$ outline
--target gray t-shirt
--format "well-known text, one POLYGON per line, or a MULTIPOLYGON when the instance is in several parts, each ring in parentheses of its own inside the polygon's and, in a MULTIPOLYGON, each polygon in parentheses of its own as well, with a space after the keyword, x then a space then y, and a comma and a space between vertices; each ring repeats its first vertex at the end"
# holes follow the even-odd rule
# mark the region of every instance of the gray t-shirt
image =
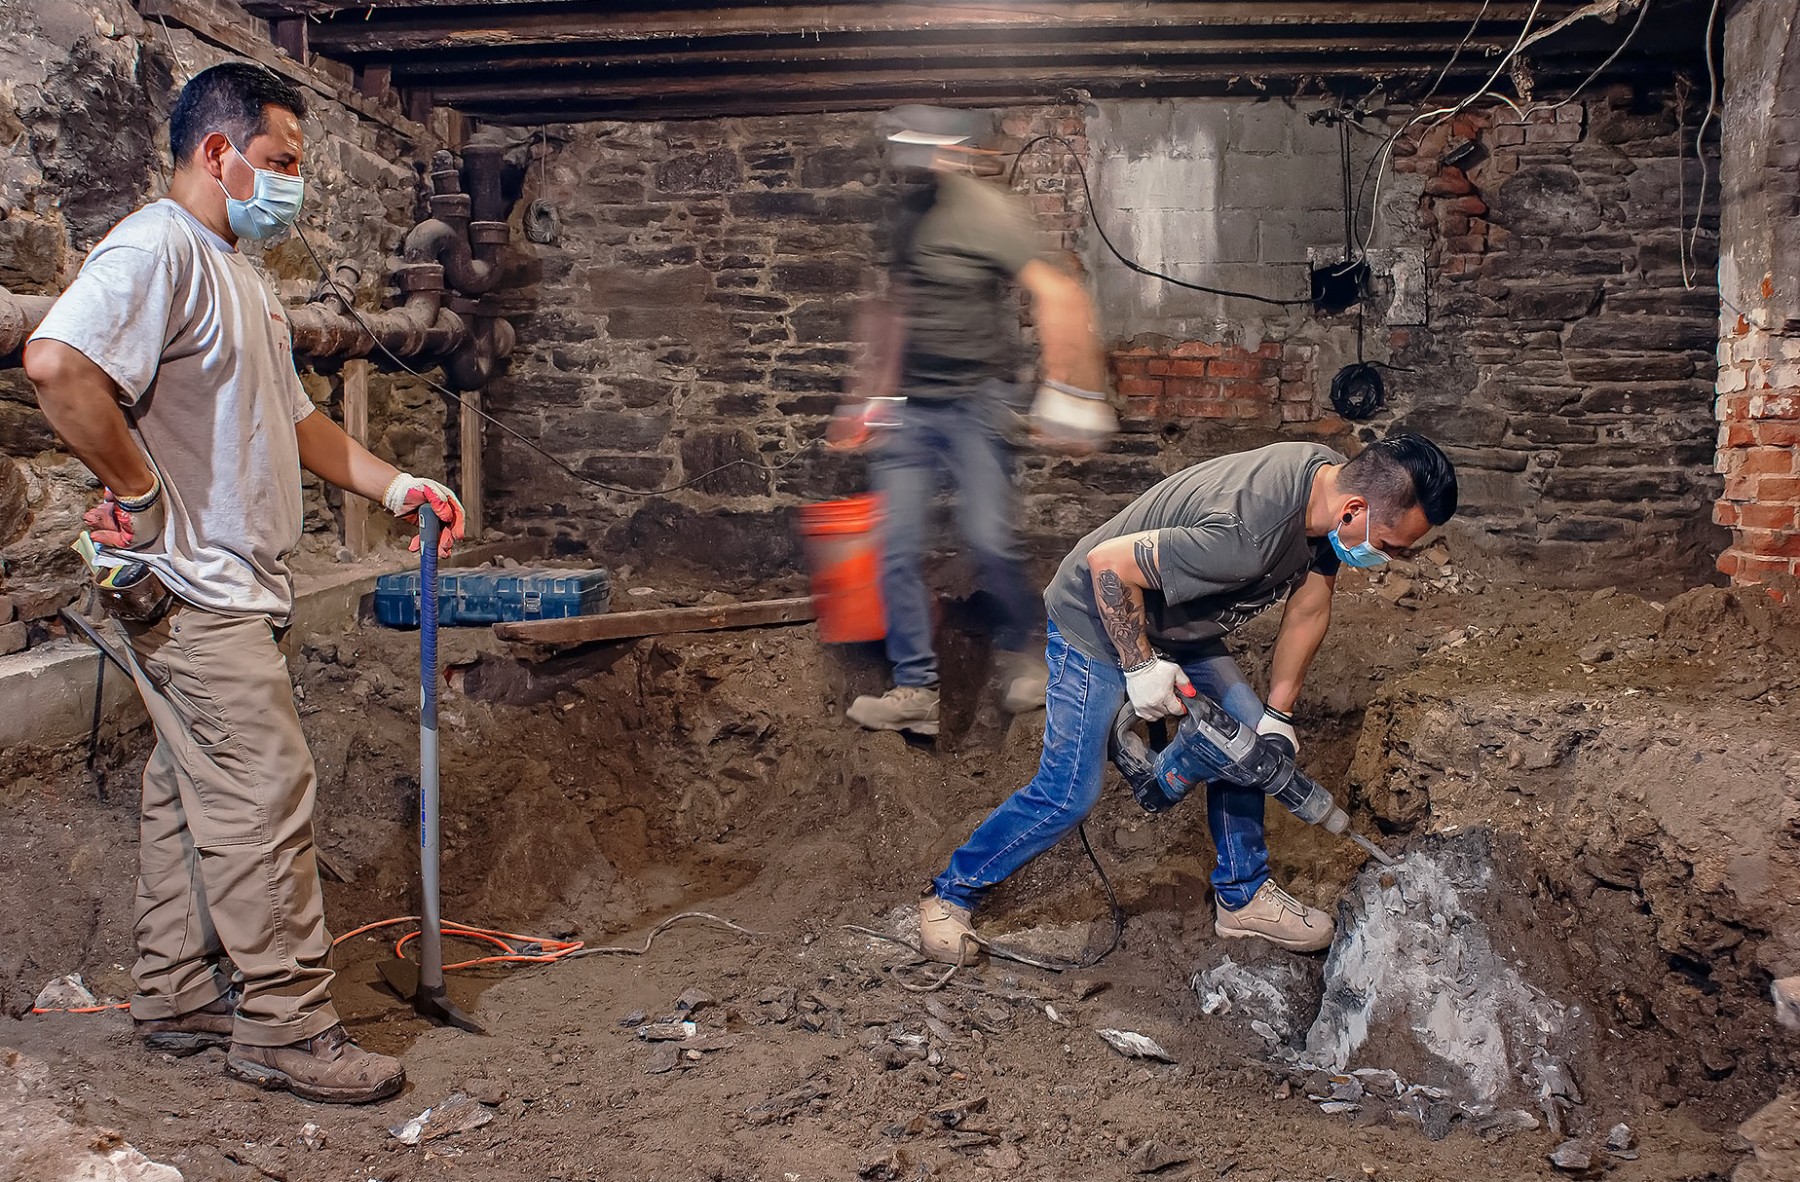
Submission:
POLYGON ((1327 539, 1308 539, 1304 532, 1306 508, 1315 474, 1324 465, 1345 463, 1345 457, 1321 444, 1285 442, 1200 463, 1163 480, 1079 543, 1061 565, 1044 596, 1049 615, 1068 643, 1091 659, 1115 662, 1119 659, 1098 618, 1087 554, 1104 540, 1156 530, 1162 589, 1145 591, 1147 631, 1152 646, 1179 660, 1216 648, 1218 640, 1297 588, 1310 569, 1334 576, 1340 565, 1327 539))
POLYGON ((284 622, 292 607, 292 582, 285 559, 298 544, 304 519, 296 424, 314 409, 295 372, 286 312, 249 260, 174 202, 164 198, 123 219, 89 254, 80 272, 32 337, 59 341, 80 351, 114 379, 131 433, 157 468, 163 482, 168 524, 157 545, 138 554, 179 597, 201 608, 233 614, 267 613, 284 622))
POLYGON ((1018 306, 1008 295, 1007 283, 1038 256, 1037 232, 1029 211, 1010 193, 972 177, 951 173, 938 177, 936 199, 909 236, 898 244, 897 274, 901 280, 907 319, 899 393, 923 400, 943 400, 963 396, 986 379, 1016 382, 1021 361, 1018 306))

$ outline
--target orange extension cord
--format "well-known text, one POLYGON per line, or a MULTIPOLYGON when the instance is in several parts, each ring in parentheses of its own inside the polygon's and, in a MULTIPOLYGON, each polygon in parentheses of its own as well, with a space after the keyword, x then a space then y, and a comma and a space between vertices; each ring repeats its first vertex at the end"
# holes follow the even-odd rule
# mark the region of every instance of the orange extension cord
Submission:
MULTIPOLYGON (((486 943, 504 950, 502 954, 475 958, 443 965, 444 971, 450 971, 504 963, 554 963, 584 949, 583 941, 565 941, 473 927, 444 919, 440 930, 444 937, 486 943), (540 953, 532 954, 519 951, 520 947, 536 947, 544 950, 540 953)), ((402 916, 363 925, 335 938, 333 947, 361 934, 398 924, 419 922, 419 916, 402 916)), ((130 1009, 130 1002, 83 1007, 53 1008, 32 1007, 32 1014, 64 1013, 89 1014, 130 1009)), ((394 945, 395 956, 404 959, 404 948, 422 934, 418 929, 403 935, 394 945)))
MULTIPOLYGON (((505 950, 500 954, 443 965, 446 971, 505 963, 543 964, 592 955, 646 956, 657 937, 676 924, 691 919, 705 920, 753 938, 759 933, 708 912, 685 911, 666 918, 651 931, 641 947, 617 946, 587 946, 581 941, 568 941, 521 935, 493 929, 478 928, 447 920, 442 921, 441 934, 446 937, 489 944, 505 950), (537 952, 519 951, 528 946, 542 950, 537 952)), ((334 938, 333 947, 359 935, 394 925, 419 922, 419 916, 403 916, 367 924, 334 938)), ((59 1013, 90 1014, 131 1008, 128 1002, 62 1009, 32 1007, 33 1014, 59 1013)), ((394 945, 395 954, 404 960, 404 948, 422 933, 416 929, 403 935, 394 945)))

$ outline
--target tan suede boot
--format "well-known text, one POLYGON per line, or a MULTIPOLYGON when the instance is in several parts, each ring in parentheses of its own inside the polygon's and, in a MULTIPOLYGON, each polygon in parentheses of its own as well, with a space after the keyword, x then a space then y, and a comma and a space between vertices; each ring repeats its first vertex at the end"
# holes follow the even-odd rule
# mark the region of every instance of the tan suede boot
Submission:
POLYGON ((1304 952, 1318 951, 1329 946, 1335 934, 1335 923, 1323 910, 1303 905, 1271 881, 1266 882, 1245 906, 1233 912, 1220 905, 1216 907, 1215 932, 1222 937, 1233 938, 1259 937, 1288 950, 1304 952))
POLYGON ((969 909, 950 904, 928 891, 920 900, 920 950, 926 958, 948 964, 973 964, 979 955, 979 944, 972 928, 969 909))
POLYGON ((1007 714, 1019 714, 1045 708, 1048 677, 1048 671, 1042 654, 1027 651, 1011 652, 999 650, 995 658, 1001 682, 1001 707, 1007 714))
POLYGON ((897 686, 879 697, 868 695, 858 697, 847 712, 848 719, 867 729, 876 730, 904 731, 929 736, 939 734, 939 690, 935 687, 897 686))
POLYGON ((234 1043, 226 1061, 226 1074, 268 1090, 286 1090, 301 1098, 326 1103, 360 1104, 384 1099, 400 1091, 405 1082, 405 1071, 398 1059, 362 1050, 351 1040, 341 1025, 335 1025, 314 1038, 275 1048, 234 1043))

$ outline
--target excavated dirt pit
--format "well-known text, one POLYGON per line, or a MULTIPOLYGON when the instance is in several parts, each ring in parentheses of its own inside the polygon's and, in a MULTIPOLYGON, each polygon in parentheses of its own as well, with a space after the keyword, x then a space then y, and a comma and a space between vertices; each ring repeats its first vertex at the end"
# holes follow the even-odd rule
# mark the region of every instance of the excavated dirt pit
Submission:
MULTIPOLYGON (((109 1131, 191 1179, 901 1179, 1509 1179, 1581 1175, 1633 1180, 1788 1178, 1792 1107, 1765 1109, 1800 1065, 1800 1040, 1772 1023, 1770 978, 1800 972, 1800 630, 1757 598, 1705 589, 1660 607, 1623 595, 1526 594, 1416 571, 1409 588, 1347 583, 1301 715, 1306 763, 1401 862, 1384 871, 1348 844, 1271 812, 1276 874, 1299 897, 1338 909, 1342 933, 1329 957, 1297 957, 1212 934, 1203 809, 1145 816, 1115 783, 1087 828, 1129 915, 1123 944, 1097 968, 1061 975, 994 961, 928 995, 901 988, 907 952, 844 927, 902 930, 918 890, 962 836, 1035 767, 1040 718, 1006 726, 979 685, 986 651, 949 612, 946 733, 935 745, 855 732, 838 721, 849 698, 882 682, 874 653, 821 648, 810 627, 658 639, 523 666, 455 636, 445 646, 462 666, 444 705, 445 914, 466 922, 602 944, 638 944, 664 918, 698 908, 754 930, 748 937, 700 920, 670 927, 646 954, 454 973, 451 994, 488 1027, 482 1037, 426 1026, 378 984, 391 932, 341 944, 337 1001, 357 1039, 407 1059, 409 1088, 387 1104, 342 1110, 256 1092, 223 1078, 217 1051, 179 1060, 142 1052, 122 1014, 30 1016, 44 982, 75 971, 102 997, 128 995, 135 779, 147 736, 110 736, 102 761, 110 804, 81 775, 80 752, 7 753, 1 781, 0 1027, 0 1095, 19 1097, 0 1147, 30 1112, 53 1115, 72 1144, 109 1131), (408 1146, 388 1132, 461 1090, 476 1097, 470 1128, 408 1146), (1145 1035, 1172 1061, 1126 1057, 1096 1034, 1101 1028, 1145 1035), (637 1027, 671 1016, 695 1022, 693 1043, 643 1041, 637 1027)), ((414 910, 416 637, 357 628, 307 639, 293 665, 320 777, 319 832, 334 931, 414 910)), ((999 890, 980 918, 989 935, 1065 951, 1106 940, 1106 905, 1079 845, 1067 842, 999 890)), ((1265 619, 1245 641, 1255 668, 1275 623, 1265 619)))

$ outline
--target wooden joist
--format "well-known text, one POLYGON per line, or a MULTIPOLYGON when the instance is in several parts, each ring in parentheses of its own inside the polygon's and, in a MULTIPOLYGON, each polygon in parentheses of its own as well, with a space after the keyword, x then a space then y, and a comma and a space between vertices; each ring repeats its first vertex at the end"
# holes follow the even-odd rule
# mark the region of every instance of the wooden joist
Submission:
POLYGON ((693 607, 658 609, 532 621, 493 624, 495 635, 506 641, 558 647, 671 634, 803 623, 814 619, 813 601, 808 597, 693 607))
MULTIPOLYGON (((259 63, 370 120, 389 128, 414 143, 428 142, 427 129, 389 107, 346 88, 236 24, 226 21, 201 0, 138 0, 139 12, 145 19, 179 25, 205 41, 259 63)), ((288 25, 287 40, 306 54, 304 29, 297 31, 288 25)))

